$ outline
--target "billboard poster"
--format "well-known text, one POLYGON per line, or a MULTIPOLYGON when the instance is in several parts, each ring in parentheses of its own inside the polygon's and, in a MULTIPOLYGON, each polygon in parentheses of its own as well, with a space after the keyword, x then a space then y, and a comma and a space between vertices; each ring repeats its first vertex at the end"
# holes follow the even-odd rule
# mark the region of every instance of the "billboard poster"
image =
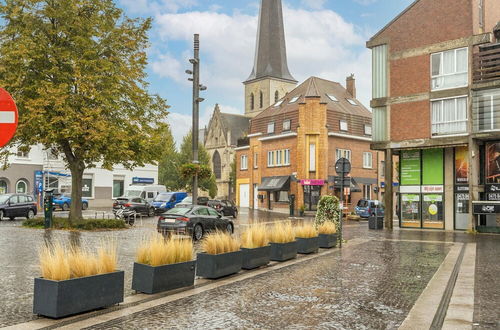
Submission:
POLYGON ((423 181, 423 185, 444 185, 444 156, 443 149, 437 148, 439 149, 424 149, 422 152, 422 157, 423 173, 422 177, 423 181))
POLYGON ((493 143, 487 143, 485 152, 486 160, 486 170, 485 168, 486 182, 487 184, 491 184, 500 183, 500 142, 495 142, 493 143))
POLYGON ((401 185, 420 185, 421 182, 420 177, 421 172, 420 159, 420 150, 411 150, 409 151, 401 151, 401 158, 400 163, 401 171, 400 175, 401 185))
POLYGON ((469 181, 469 169, 468 148, 466 147, 455 147, 455 180, 456 184, 467 184, 469 181))

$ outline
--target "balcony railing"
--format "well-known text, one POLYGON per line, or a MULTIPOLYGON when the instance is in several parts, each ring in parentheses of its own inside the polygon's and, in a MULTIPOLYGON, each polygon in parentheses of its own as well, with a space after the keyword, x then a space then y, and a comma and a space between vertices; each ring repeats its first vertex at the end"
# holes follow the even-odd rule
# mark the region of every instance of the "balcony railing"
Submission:
POLYGON ((500 42, 495 44, 487 45, 479 47, 479 52, 475 53, 473 57, 474 67, 473 79, 474 83, 489 82, 495 80, 500 79, 500 42))
POLYGON ((500 131, 500 88, 495 89, 485 89, 474 92, 473 97, 473 126, 474 132, 500 131))

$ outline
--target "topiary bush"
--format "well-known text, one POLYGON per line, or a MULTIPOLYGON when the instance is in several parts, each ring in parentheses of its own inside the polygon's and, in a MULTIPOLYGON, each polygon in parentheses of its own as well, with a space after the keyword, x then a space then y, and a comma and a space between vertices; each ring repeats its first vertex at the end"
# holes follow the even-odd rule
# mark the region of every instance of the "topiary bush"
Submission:
POLYGON ((325 222, 333 222, 337 228, 339 228, 339 224, 341 213, 340 207, 340 203, 338 198, 334 196, 326 195, 327 196, 322 196, 318 204, 315 220, 315 224, 317 228, 325 222))

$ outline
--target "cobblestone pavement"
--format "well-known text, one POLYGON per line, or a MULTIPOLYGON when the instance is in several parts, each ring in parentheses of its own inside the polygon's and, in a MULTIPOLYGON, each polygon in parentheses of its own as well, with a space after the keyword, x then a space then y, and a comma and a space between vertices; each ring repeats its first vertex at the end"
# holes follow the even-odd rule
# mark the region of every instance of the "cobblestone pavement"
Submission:
POLYGON ((278 270, 240 282, 225 286, 96 326, 91 329, 130 329, 145 328, 149 329, 172 328, 186 329, 217 328, 290 328, 381 329, 393 329, 399 326, 430 279, 441 263, 449 249, 449 245, 406 242, 372 241, 365 244, 278 270))
MULTIPOLYGON (((267 273, 251 279, 212 290, 137 314, 126 319, 119 319, 107 326, 121 328, 167 327, 170 318, 176 320, 172 327, 235 327, 246 328, 284 326, 296 327, 315 326, 321 328, 357 328, 393 328, 398 326, 443 259, 447 251, 447 245, 431 242, 477 242, 477 249, 474 321, 478 328, 495 328, 499 319, 500 293, 499 275, 500 235, 472 235, 434 231, 403 230, 385 231, 368 231, 366 222, 345 225, 345 239, 360 237, 374 240, 367 243, 267 273), (417 242, 400 242, 400 240, 414 240, 417 242)), ((132 295, 130 288, 133 262, 136 248, 142 237, 155 230, 156 218, 146 218, 132 229, 120 231, 88 232, 48 231, 20 228, 21 221, 0 221, 0 288, 2 292, 2 303, 0 307, 0 326, 12 325, 38 318, 32 314, 33 278, 39 276, 37 250, 44 240, 57 238, 79 242, 85 246, 93 246, 105 237, 114 237, 118 242, 119 268, 125 271, 125 295, 132 295)), ((286 219, 287 215, 241 210, 239 218, 235 222, 237 231, 254 219, 265 223, 286 219)))

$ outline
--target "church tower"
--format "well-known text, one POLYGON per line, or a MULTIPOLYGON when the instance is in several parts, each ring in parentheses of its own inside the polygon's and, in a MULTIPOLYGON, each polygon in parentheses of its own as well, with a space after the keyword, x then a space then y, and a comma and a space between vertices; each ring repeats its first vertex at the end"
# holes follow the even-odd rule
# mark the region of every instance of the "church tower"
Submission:
POLYGON ((282 6, 281 0, 261 0, 261 5, 259 17, 254 68, 248 79, 244 82, 245 88, 245 115, 249 117, 254 117, 281 98, 290 91, 295 88, 297 81, 293 78, 288 69, 286 51, 282 6))

